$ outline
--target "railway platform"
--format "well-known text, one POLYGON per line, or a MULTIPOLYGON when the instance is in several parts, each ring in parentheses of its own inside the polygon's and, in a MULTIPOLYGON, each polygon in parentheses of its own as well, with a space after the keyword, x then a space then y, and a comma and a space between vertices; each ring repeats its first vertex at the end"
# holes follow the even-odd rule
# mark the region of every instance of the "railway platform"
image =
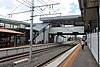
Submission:
POLYGON ((69 56, 66 54, 68 54, 67 51, 65 55, 64 54, 62 58, 60 57, 59 56, 58 60, 56 60, 47 65, 46 67, 52 67, 50 66, 55 67, 99 67, 99 65, 96 61, 92 54, 87 46, 86 45, 84 50, 81 49, 81 45, 79 44, 75 49, 75 50, 71 52, 69 56), (59 62, 60 60, 60 64, 59 62), (64 58, 65 57, 65 60, 64 58), (57 65, 57 63, 58 63, 58 64, 57 65))
POLYGON ((99 64, 98 64, 90 51, 86 45, 84 50, 80 49, 80 50, 75 59, 74 62, 73 62, 71 67, 99 67, 99 64))

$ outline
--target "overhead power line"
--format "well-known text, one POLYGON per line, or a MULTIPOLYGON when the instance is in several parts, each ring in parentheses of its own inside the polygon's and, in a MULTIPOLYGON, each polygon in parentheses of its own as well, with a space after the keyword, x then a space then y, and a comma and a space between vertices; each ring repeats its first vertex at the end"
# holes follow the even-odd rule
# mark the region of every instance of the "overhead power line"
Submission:
MULTIPOLYGON (((31 6, 32 6, 32 4, 32 3, 27 0, 25 1, 26 0, 21 0, 28 4, 27 5, 21 2, 17 0, 15 0, 29 8, 32 8, 30 7, 31 6), (27 6, 29 5, 31 5, 30 6, 27 6), (30 3, 28 3, 28 2, 29 2, 30 3)), ((24 10, 23 12, 14 13, 12 14, 24 13, 24 10)), ((41 12, 43 11, 40 11, 40 10, 36 8, 38 10, 41 12)), ((25 13, 27 12, 26 10, 25 13)), ((34 6, 33 4, 33 8, 34 6)), ((38 11, 38 13, 39 13, 39 12, 38 11)))
POLYGON ((45 3, 43 3, 39 0, 37 0, 39 3, 43 4, 45 3))
POLYGON ((50 4, 38 6, 33 6, 36 8, 37 7, 38 8, 46 6, 55 5, 59 5, 61 3, 56 3, 54 4, 50 4))
MULTIPOLYGON (((55 5, 59 4, 61 3, 56 3, 54 4, 45 5, 37 6, 33 6, 35 7, 38 11, 36 11, 36 12, 40 14, 40 12, 42 12, 44 9, 42 10, 41 8, 42 11, 39 10, 39 9, 36 8, 38 8, 46 6, 55 5), (39 13, 38 10, 39 11, 40 11, 39 13)), ((9 14, 9 15, 18 14, 22 13, 31 12, 30 9, 29 11, 25 11, 14 13, 9 14)), ((23 3, 25 2, 27 1, 23 0, 24 2, 19 2, 21 1, 15 0, 24 5, 25 5, 25 6, 30 8, 30 6, 32 6, 31 4, 27 3, 27 4, 31 5, 29 6, 23 3)), ((28 2, 29 2, 29 1, 28 0, 28 2)), ((31 2, 30 1, 30 3, 31 3, 31 2)))
MULTIPOLYGON (((27 1, 24 0, 23 1, 31 6, 32 6, 32 3, 30 1, 26 0, 27 1)), ((36 8, 34 9, 36 9, 41 12, 42 12, 42 11, 36 8)), ((34 4, 33 7, 35 7, 34 4)), ((39 13, 39 12, 38 11, 38 13, 39 13)))
MULTIPOLYGON (((32 7, 36 8, 44 7, 45 6, 56 5, 60 4, 61 3, 56 3, 54 4, 50 4, 38 6, 34 6, 32 7)), ((31 5, 29 6, 21 2, 19 0, 15 0, 22 4, 26 6, 27 7, 31 8, 31 7, 29 7, 33 5, 31 5)), ((26 2, 26 1, 25 0, 25 2, 26 2)))
POLYGON ((49 0, 48 1, 54 2, 52 3, 57 3, 55 1, 49 0))
POLYGON ((29 8, 31 7, 23 3, 18 0, 15 0, 18 2, 29 8))
POLYGON ((44 2, 46 5, 47 3, 43 0, 41 1, 44 2))
POLYGON ((19 5, 15 8, 12 10, 10 14, 20 7, 22 4, 19 5))
MULTIPOLYGON (((32 3, 30 1, 27 0, 22 0, 23 2, 20 1, 19 0, 15 0, 18 1, 19 3, 21 3, 19 6, 16 7, 10 14, 8 14, 9 15, 9 17, 12 17, 12 15, 16 14, 27 13, 27 12, 31 12, 31 10, 23 11, 22 12, 11 13, 16 10, 17 8, 19 8, 21 5, 23 5, 29 8, 31 8, 34 7, 36 9, 35 12, 36 12, 40 14, 40 16, 43 16, 43 14, 40 13, 43 13, 44 10, 46 9, 46 7, 49 7, 50 10, 53 10, 55 12, 53 9, 53 5, 57 5, 61 3, 47 4, 44 0, 42 0, 42 2, 40 0, 38 0, 41 4, 43 4, 43 5, 40 6, 34 6, 34 5, 32 5, 32 3), (41 7, 45 7, 43 10, 41 7), (45 5, 43 3, 45 3, 45 5), (38 8, 40 8, 38 9, 38 8)), ((50 15, 50 14, 44 14, 44 15, 50 15)), ((35 16, 39 16, 39 15, 35 15, 35 16)), ((50 12, 50 11, 49 11, 50 12)), ((57 14, 58 14, 58 13, 57 14)), ((61 13, 60 13, 61 14, 61 13)), ((51 14, 52 15, 52 14, 51 14)))
POLYGON ((31 12, 31 10, 27 10, 27 11, 18 12, 9 14, 10 15, 18 14, 22 13, 31 12))
MULTIPOLYGON (((8 14, 9 15, 19 14, 24 13, 31 12, 31 10, 28 10, 26 11, 19 12, 8 14)), ((40 14, 40 12, 36 10, 35 11, 40 14)))
POLYGON ((33 3, 28 0, 25 0, 29 3, 31 4, 33 3))
MULTIPOLYGON (((34 5, 32 5, 32 3, 27 0, 21 0, 23 1, 29 5, 34 7, 34 5)), ((36 8, 38 11, 35 12, 39 13, 42 12, 40 10, 36 8), (38 12, 39 11, 41 12, 38 12)))
POLYGON ((55 15, 59 14, 61 17, 61 13, 55 13, 51 14, 44 14, 38 15, 34 15, 34 17, 39 16, 44 16, 47 15, 45 16, 50 15, 55 15))
POLYGON ((29 3, 28 0, 21 0, 24 2, 31 6, 32 6, 32 3, 29 3))

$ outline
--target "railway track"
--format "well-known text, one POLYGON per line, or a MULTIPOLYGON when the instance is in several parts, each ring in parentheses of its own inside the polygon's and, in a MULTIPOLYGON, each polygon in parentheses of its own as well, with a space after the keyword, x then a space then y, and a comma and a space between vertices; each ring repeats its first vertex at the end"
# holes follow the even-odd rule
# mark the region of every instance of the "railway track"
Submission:
MULTIPOLYGON (((35 66, 36 67, 43 67, 47 65, 48 64, 61 55, 73 47, 73 46, 69 47, 66 47, 68 48, 64 50, 55 55, 49 59, 35 66)), ((61 47, 63 48, 58 48, 60 49, 67 48, 65 47, 61 47)))
POLYGON ((18 67, 23 67, 21 66, 28 67, 40 67, 46 64, 47 63, 60 55, 71 48, 72 48, 72 46, 68 47, 70 46, 60 46, 60 47, 50 50, 44 52, 34 55, 33 54, 33 59, 31 63, 25 63, 17 65, 15 66, 18 67))
MULTIPOLYGON (((22 57, 29 56, 29 52, 24 52, 26 53, 22 53, 10 56, 0 58, 0 63, 2 63, 7 61, 16 59, 22 57)), ((53 48, 58 47, 59 46, 53 46, 55 47, 51 47, 43 49, 32 51, 32 54, 36 54, 50 49, 53 48)))
MULTIPOLYGON (((62 46, 55 46, 55 47, 45 48, 45 49, 40 49, 40 50, 37 50, 32 52, 33 53, 33 56, 32 56, 32 62, 31 63, 26 62, 26 63, 18 64, 18 65, 16 65, 16 67, 22 67, 24 65, 24 67, 40 67, 57 57, 74 46, 64 46, 63 44, 62 46), (27 65, 30 65, 30 66, 27 66, 27 65)), ((23 53, 23 54, 17 55, 12 57, 5 58, 0 60, 0 63, 2 63, 2 64, 0 64, 0 67, 2 66, 2 67, 6 67, 6 66, 8 67, 8 65, 11 65, 9 67, 14 67, 13 63, 12 62, 16 61, 16 60, 22 59, 22 58, 29 58, 28 54, 29 55, 29 53, 23 53), (7 63, 5 64, 6 61, 7 63), (7 61, 8 61, 8 62, 7 61)))

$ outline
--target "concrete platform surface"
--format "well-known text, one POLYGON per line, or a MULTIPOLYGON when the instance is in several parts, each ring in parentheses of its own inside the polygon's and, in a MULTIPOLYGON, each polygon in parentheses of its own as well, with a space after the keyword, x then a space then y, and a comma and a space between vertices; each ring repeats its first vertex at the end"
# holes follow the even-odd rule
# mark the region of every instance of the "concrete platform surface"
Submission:
POLYGON ((99 65, 94 58, 92 54, 88 48, 87 46, 83 47, 86 49, 82 50, 81 48, 75 59, 71 66, 72 67, 100 67, 99 65))

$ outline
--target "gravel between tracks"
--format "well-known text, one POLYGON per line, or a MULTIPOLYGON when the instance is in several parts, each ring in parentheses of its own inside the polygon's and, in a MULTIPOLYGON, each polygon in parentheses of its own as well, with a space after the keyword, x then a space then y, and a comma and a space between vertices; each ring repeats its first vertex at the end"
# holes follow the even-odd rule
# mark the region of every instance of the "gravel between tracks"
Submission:
MULTIPOLYGON (((41 64, 52 58, 66 50, 72 47, 70 46, 59 46, 61 47, 56 47, 52 49, 46 51, 36 54, 33 55, 32 58, 33 56, 32 62, 28 63, 30 62, 25 62, 20 64, 14 65, 13 66, 13 62, 14 60, 10 62, 2 64, 0 64, 0 67, 36 67, 41 64)), ((24 58, 25 58, 25 57, 24 56, 24 58)))

